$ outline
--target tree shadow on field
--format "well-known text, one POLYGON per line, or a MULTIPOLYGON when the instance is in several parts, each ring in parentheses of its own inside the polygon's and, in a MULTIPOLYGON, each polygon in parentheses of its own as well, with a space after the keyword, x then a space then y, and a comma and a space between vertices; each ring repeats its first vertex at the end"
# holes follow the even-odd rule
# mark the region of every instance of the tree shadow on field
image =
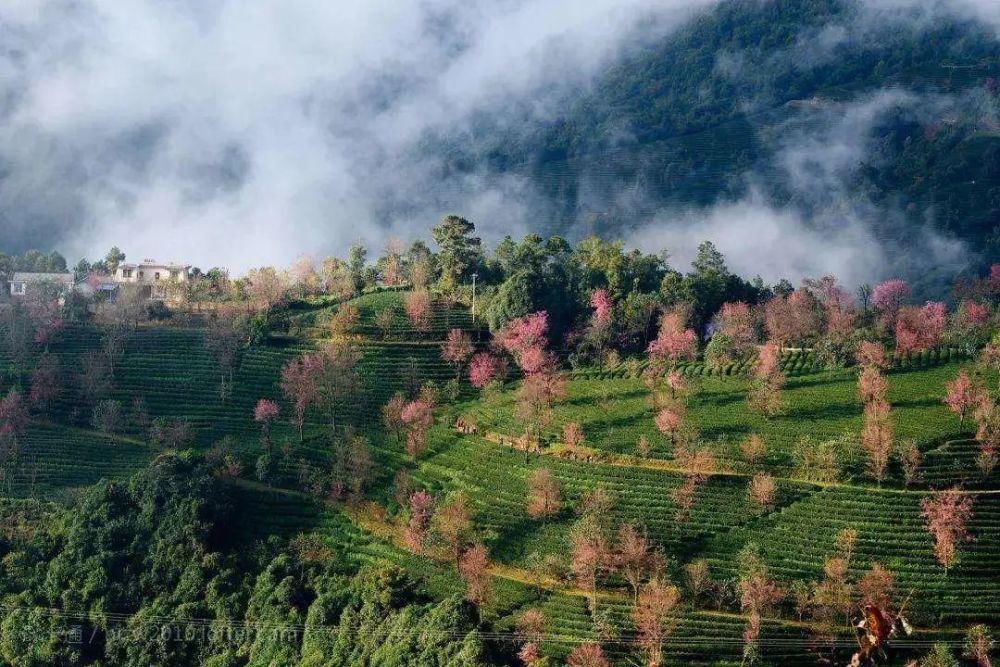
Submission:
MULTIPOLYGON (((491 549, 494 553, 503 554, 505 562, 523 562, 534 551, 546 554, 556 546, 568 548, 565 537, 573 516, 571 511, 565 508, 559 514, 545 521, 533 519, 523 516, 518 521, 516 517, 511 517, 509 522, 493 541, 491 549)), ((557 552, 561 549, 556 547, 557 552)))
POLYGON ((860 405, 853 403, 831 403, 813 407, 803 407, 791 410, 786 415, 780 416, 776 420, 800 421, 805 419, 814 420, 825 420, 858 418, 862 415, 860 405))
POLYGON ((747 436, 756 431, 750 424, 729 424, 722 426, 712 426, 700 428, 700 432, 703 440, 707 441, 712 440, 717 440, 724 437, 736 437, 737 440, 747 436))
POLYGON ((724 394, 698 395, 692 401, 698 405, 706 406, 725 407, 737 403, 746 401, 746 392, 738 392, 732 391, 724 394))
POLYGON ((830 385, 851 384, 857 381, 855 377, 840 373, 836 375, 817 375, 793 376, 787 379, 785 386, 788 389, 811 388, 822 387, 830 385))
POLYGON ((943 405, 942 401, 938 398, 928 397, 928 398, 897 401, 890 401, 891 406, 894 408, 924 408, 937 407, 943 405))
POLYGON ((649 409, 632 415, 626 415, 615 417, 606 417, 596 421, 591 424, 591 430, 595 435, 603 432, 640 424, 647 420, 652 420, 653 414, 649 409))
MULTIPOLYGON (((568 398, 560 402, 565 405, 593 406, 595 402, 602 398, 601 393, 591 393, 589 392, 585 395, 568 398)), ((609 394, 609 398, 615 402, 641 398, 646 396, 650 393, 645 390, 636 389, 623 392, 613 393, 609 394)))

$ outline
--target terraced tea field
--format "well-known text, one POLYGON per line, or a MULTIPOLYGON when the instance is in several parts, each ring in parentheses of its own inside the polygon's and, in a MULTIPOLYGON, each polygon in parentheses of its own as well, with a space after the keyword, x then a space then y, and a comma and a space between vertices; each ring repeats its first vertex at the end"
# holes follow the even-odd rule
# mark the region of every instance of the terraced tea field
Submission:
MULTIPOLYGON (((763 437, 769 449, 762 462, 769 468, 786 471, 793 463, 794 445, 804 437, 819 441, 860 433, 862 407, 857 398, 857 376, 854 370, 846 369, 796 376, 788 379, 783 393, 785 412, 769 419, 748 410, 744 377, 703 377, 691 381, 695 391, 688 401, 688 420, 725 466, 737 470, 745 468, 738 444, 753 432, 763 437)), ((584 378, 571 379, 566 400, 555 407, 552 422, 542 436, 550 442, 558 439, 565 423, 580 423, 588 446, 611 453, 636 455, 639 438, 644 435, 651 444, 651 457, 667 460, 672 454, 668 439, 653 424, 650 392, 642 380, 624 377, 584 378)), ((966 437, 968 433, 942 403, 945 382, 953 378, 962 364, 949 363, 931 368, 892 371, 888 376, 893 426, 898 438, 914 439, 922 450, 930 451, 950 440, 966 437)), ((510 390, 493 399, 456 407, 455 412, 469 416, 480 428, 518 437, 523 428, 516 416, 516 393, 510 390)), ((863 467, 859 448, 842 450, 844 463, 850 475, 860 475, 863 467)), ((954 474, 939 470, 935 473, 941 481, 954 474)))
MULTIPOLYGON (((733 585, 740 551, 749 543, 758 544, 771 571, 783 584, 818 581, 839 529, 853 527, 859 535, 848 576, 855 581, 876 560, 891 569, 917 628, 945 628, 912 636, 909 646, 922 651, 932 638, 952 638, 967 625, 1000 618, 1000 497, 993 478, 975 472, 976 443, 941 402, 945 385, 964 364, 947 355, 904 363, 888 374, 893 423, 897 437, 914 439, 924 454, 920 483, 904 489, 895 462, 881 488, 865 477, 857 436, 861 422, 854 369, 813 372, 811 361, 788 357, 784 413, 768 420, 747 410, 742 368, 711 375, 691 364, 686 372, 695 390, 688 400, 688 419, 719 459, 721 470, 698 487, 690 514, 681 522, 670 493, 685 481, 666 439, 654 429, 647 385, 620 369, 572 373, 567 398, 556 406, 544 440, 554 442, 565 423, 578 422, 597 456, 592 461, 558 457, 550 450, 528 455, 482 436, 489 431, 516 437, 524 428, 515 414, 515 383, 485 399, 465 386, 459 403, 440 407, 426 453, 414 461, 397 438, 382 432, 380 408, 396 390, 415 392, 422 382, 446 383, 455 373, 440 357, 440 339, 449 326, 470 324, 459 312, 434 320, 432 331, 417 338, 407 327, 399 293, 385 292, 358 298, 361 320, 352 338, 362 352, 360 388, 345 404, 345 417, 371 439, 376 469, 371 498, 390 506, 394 473, 406 469, 415 483, 441 498, 461 490, 471 499, 477 534, 490 550, 494 592, 482 609, 484 632, 510 648, 514 618, 526 608, 541 608, 549 621, 542 652, 560 660, 578 643, 598 637, 584 595, 569 581, 537 587, 532 572, 541 556, 568 554, 568 531, 577 518, 574 509, 586 492, 601 487, 612 493, 611 521, 640 523, 668 558, 667 574, 680 583, 684 564, 704 558, 715 581, 733 585), (961 546, 959 562, 946 573, 935 561, 918 503, 936 486, 961 482, 973 498, 972 541, 961 546), (840 482, 821 484, 798 480, 792 453, 804 437, 813 443, 836 438, 843 470, 840 482), (529 518, 525 508, 528 477, 539 468, 551 470, 562 491, 562 511, 547 522, 529 518), (752 511, 747 499, 747 481, 759 469, 777 477, 777 498, 767 513, 752 511), (764 436, 769 453, 754 467, 742 460, 737 444, 752 432, 764 436), (397 327, 385 339, 372 320, 381 308, 398 308, 397 327), (480 434, 460 434, 451 427, 459 414, 472 420, 480 434), (640 435, 653 443, 648 460, 635 455, 640 435)), ((115 371, 111 395, 125 406, 142 396, 151 418, 185 419, 195 428, 197 449, 205 450, 224 436, 232 436, 248 479, 260 448, 259 427, 252 419, 253 404, 262 396, 282 400, 278 383, 283 363, 322 342, 302 338, 253 348, 240 355, 232 393, 224 401, 219 393, 220 372, 198 329, 140 328, 115 371)), ((239 511, 233 531, 239 549, 270 539, 288 540, 303 532, 317 535, 358 564, 387 559, 408 571, 428 595, 439 598, 463 591, 452 564, 412 553, 391 537, 394 526, 377 529, 358 520, 357 511, 287 488, 272 488, 244 479, 228 483, 239 511)), ((113 437, 92 431, 72 389, 61 398, 50 420, 33 420, 17 465, 4 468, 4 495, 70 501, 78 490, 103 478, 122 478, 145 466, 157 453, 138 428, 113 437)), ((668 659, 677 664, 739 664, 746 618, 703 601, 683 601, 674 632, 665 644, 668 659)), ((763 622, 762 658, 771 665, 813 662, 817 628, 797 621, 788 603, 763 622)), ((322 472, 331 465, 331 437, 324 421, 312 415, 301 444, 284 406, 272 439, 289 450, 281 484, 291 488, 300 461, 322 472)), ((622 581, 612 579, 599 599, 621 633, 607 648, 620 664, 635 664, 630 595, 622 581)), ((79 369, 83 355, 100 347, 100 333, 91 327, 73 327, 51 346, 70 375, 79 369)), ((330 306, 307 312, 316 327, 330 306)), ((838 640, 850 647, 852 640, 845 632, 838 640)))

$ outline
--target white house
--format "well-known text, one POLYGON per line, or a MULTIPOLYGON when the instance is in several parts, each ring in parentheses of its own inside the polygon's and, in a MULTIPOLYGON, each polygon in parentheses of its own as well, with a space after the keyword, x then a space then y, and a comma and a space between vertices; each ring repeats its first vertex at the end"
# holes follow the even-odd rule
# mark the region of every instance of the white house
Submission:
POLYGON ((148 298, 160 300, 166 298, 168 285, 172 283, 186 283, 189 279, 190 265, 157 262, 151 259, 146 259, 140 263, 119 264, 114 276, 114 281, 119 284, 134 284, 139 286, 144 295, 148 298))
POLYGON ((10 294, 15 297, 23 297, 31 294, 33 290, 43 285, 50 285, 55 287, 63 294, 73 289, 75 276, 71 273, 41 273, 15 272, 9 282, 10 294))

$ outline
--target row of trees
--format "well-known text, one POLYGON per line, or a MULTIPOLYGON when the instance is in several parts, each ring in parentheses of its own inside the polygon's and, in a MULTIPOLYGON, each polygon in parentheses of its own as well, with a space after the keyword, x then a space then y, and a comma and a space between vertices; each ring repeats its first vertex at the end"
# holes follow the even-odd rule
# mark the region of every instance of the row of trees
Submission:
MULTIPOLYGON (((861 285, 854 297, 831 276, 806 280, 797 289, 785 279, 768 286, 759 279, 748 281, 730 272, 723 256, 710 242, 702 243, 687 273, 671 267, 665 251, 656 255, 625 249, 622 244, 589 236, 573 246, 560 237, 526 236, 519 241, 506 237, 487 253, 470 220, 450 214, 430 230, 436 250, 419 239, 406 246, 392 238, 372 262, 364 245, 353 245, 345 258, 330 257, 319 262, 305 255, 286 270, 261 266, 234 280, 223 269, 193 270, 191 280, 177 285, 177 300, 255 303, 265 313, 286 300, 325 293, 343 299, 378 286, 408 286, 418 293, 429 290, 470 303, 472 275, 478 277, 478 309, 495 333, 512 320, 543 310, 549 314, 550 340, 562 347, 565 340, 579 357, 601 359, 608 350, 641 351, 655 332, 657 313, 664 310, 680 312, 700 342, 713 338, 708 357, 717 362, 747 354, 754 339, 768 339, 780 345, 808 345, 820 348, 832 358, 849 359, 851 338, 892 341, 900 352, 934 346, 944 337, 954 342, 978 340, 1000 293, 1000 265, 986 277, 956 283, 954 298, 959 305, 950 323, 940 303, 909 305, 910 287, 900 279, 888 280, 876 286, 861 285), (600 312, 595 321, 591 309, 600 312)), ((125 256, 116 246, 97 262, 82 260, 76 269, 81 276, 114 271, 125 256)), ((6 262, 7 267, 66 267, 61 257, 33 253, 6 262)))

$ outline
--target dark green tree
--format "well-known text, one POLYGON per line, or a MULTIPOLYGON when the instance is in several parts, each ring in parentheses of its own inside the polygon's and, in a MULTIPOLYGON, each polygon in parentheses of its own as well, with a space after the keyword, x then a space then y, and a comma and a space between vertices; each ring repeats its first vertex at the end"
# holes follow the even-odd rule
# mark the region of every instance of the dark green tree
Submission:
POLYGON ((447 215, 432 230, 432 236, 439 247, 438 262, 441 273, 440 282, 444 290, 451 291, 456 288, 468 269, 481 259, 481 240, 474 236, 475 225, 465 218, 455 215, 447 215))

